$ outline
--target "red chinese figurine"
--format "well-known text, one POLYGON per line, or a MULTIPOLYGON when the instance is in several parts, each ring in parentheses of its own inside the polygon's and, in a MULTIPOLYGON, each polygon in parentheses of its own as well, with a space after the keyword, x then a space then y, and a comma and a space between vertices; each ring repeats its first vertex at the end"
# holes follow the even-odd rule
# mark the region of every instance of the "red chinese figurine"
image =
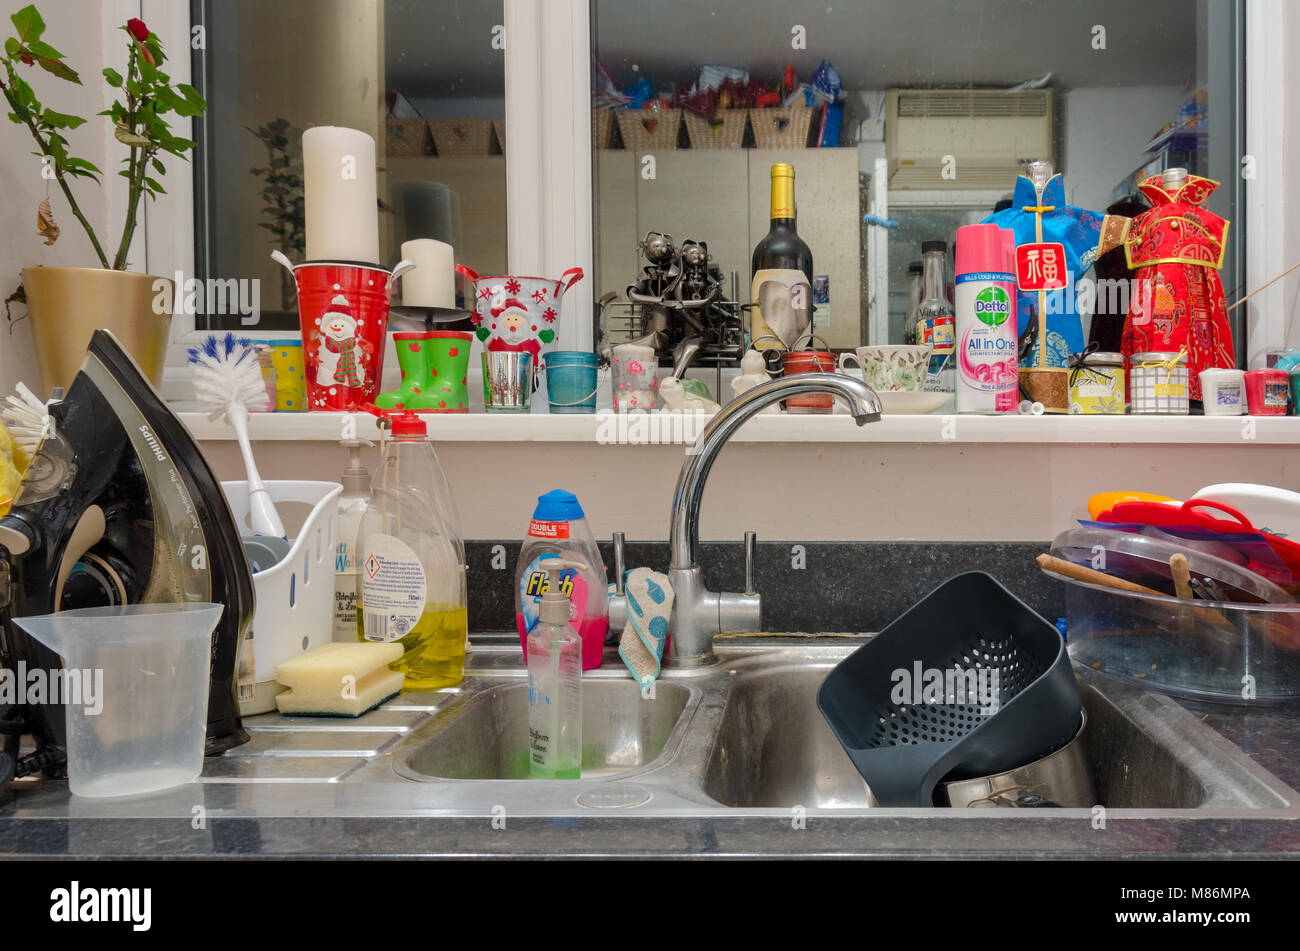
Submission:
POLYGON ((1199 207, 1219 184, 1176 168, 1142 182, 1140 189, 1154 207, 1134 218, 1125 246, 1129 268, 1137 272, 1123 332, 1122 347, 1127 367, 1134 353, 1184 351, 1187 355, 1191 399, 1201 400, 1199 373, 1206 368, 1235 366, 1234 347, 1226 315, 1226 302, 1218 271, 1223 264, 1229 222, 1199 207))

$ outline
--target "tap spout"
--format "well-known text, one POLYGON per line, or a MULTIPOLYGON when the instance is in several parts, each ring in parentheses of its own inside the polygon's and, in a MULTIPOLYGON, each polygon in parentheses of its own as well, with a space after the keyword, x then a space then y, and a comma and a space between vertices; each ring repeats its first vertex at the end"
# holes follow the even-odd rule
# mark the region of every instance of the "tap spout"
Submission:
POLYGON ((770 404, 795 396, 813 393, 829 393, 845 402, 859 426, 879 420, 883 408, 879 397, 869 385, 853 377, 838 373, 807 373, 776 379, 753 388, 722 408, 707 425, 688 454, 676 485, 670 529, 671 569, 687 569, 697 566, 699 512, 704 488, 709 472, 718 453, 738 428, 748 419, 770 404))

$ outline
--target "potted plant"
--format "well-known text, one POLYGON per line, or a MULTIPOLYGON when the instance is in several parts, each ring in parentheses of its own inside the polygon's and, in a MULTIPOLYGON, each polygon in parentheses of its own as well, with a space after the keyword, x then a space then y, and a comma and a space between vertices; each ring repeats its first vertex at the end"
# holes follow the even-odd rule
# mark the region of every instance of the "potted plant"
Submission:
POLYGON ((165 58, 161 43, 141 20, 133 18, 121 27, 129 47, 125 76, 110 67, 103 70, 103 79, 115 91, 111 107, 99 113, 114 124, 115 138, 129 150, 118 173, 128 190, 125 216, 116 242, 104 244, 84 213, 72 186, 77 179, 99 183, 103 173, 88 160, 72 155, 64 132, 85 124, 86 118, 56 111, 43 104, 24 75, 37 68, 61 80, 80 85, 81 80, 59 51, 42 39, 46 25, 33 4, 10 16, 17 35, 6 38, 0 60, 2 93, 9 106, 9 120, 27 128, 36 144, 46 194, 38 209, 38 232, 52 245, 60 233, 49 194, 55 188, 85 232, 98 260, 97 267, 32 267, 23 269, 23 285, 44 386, 67 386, 79 368, 93 330, 103 327, 112 331, 155 383, 160 381, 172 316, 160 303, 175 299, 166 279, 128 271, 128 257, 143 200, 165 193, 159 177, 165 174, 164 156, 185 159, 195 142, 173 135, 166 117, 170 114, 184 118, 204 115, 207 103, 190 85, 174 84, 162 69, 165 58))

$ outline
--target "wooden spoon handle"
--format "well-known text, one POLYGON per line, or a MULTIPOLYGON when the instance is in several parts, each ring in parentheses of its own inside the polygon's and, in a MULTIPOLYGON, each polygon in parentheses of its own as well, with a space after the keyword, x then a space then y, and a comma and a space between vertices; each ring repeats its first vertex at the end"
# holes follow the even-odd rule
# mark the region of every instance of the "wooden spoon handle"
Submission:
POLYGON ((1190 584, 1190 571, 1186 556, 1181 553, 1176 553, 1170 557, 1169 563, 1176 592, 1179 598, 1185 600, 1192 600, 1195 596, 1190 584))
POLYGON ((1045 553, 1037 556, 1037 563, 1043 570, 1081 581, 1130 592, 1167 597, 1165 593, 1058 558, 1045 553))

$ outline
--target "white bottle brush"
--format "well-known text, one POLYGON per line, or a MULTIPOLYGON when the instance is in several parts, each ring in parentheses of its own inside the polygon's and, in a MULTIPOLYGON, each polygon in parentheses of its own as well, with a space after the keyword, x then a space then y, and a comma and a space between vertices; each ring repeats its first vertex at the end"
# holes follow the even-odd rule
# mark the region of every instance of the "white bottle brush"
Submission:
POLYGON ((248 410, 263 411, 268 408, 269 400, 256 355, 249 341, 227 333, 221 338, 211 334, 199 348, 190 348, 188 358, 193 367, 193 378, 196 398, 210 409, 209 419, 213 421, 226 417, 234 429, 246 469, 249 495, 250 525, 255 534, 285 538, 285 530, 268 491, 257 470, 248 436, 248 410))

